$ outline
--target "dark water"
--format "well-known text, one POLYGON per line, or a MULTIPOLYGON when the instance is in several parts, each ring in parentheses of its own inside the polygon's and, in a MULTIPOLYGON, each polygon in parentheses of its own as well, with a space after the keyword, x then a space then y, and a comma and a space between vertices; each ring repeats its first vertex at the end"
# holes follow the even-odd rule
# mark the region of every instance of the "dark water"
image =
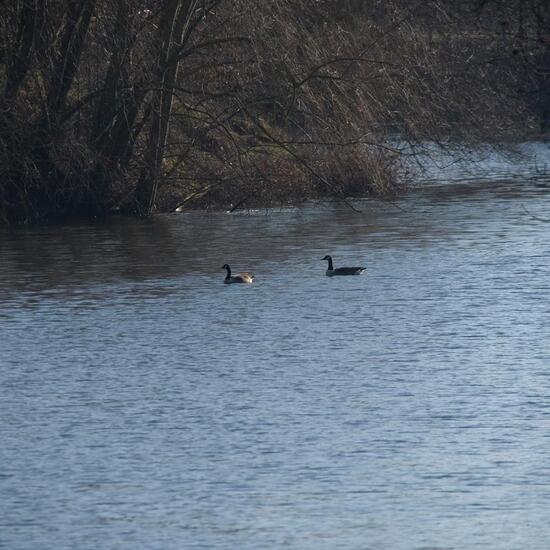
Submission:
POLYGON ((550 544, 550 219, 550 196, 549 180, 540 175, 496 181, 448 183, 413 192, 396 205, 360 202, 361 215, 337 204, 235 215, 194 213, 166 216, 152 222, 118 221, 106 224, 4 230, 0 235, 0 547, 8 549, 238 549, 279 548, 302 549, 547 549, 550 544), (360 263, 368 266, 367 276, 328 279, 320 258, 332 252, 336 265, 360 263), (257 273, 254 285, 223 285, 222 263, 257 273))

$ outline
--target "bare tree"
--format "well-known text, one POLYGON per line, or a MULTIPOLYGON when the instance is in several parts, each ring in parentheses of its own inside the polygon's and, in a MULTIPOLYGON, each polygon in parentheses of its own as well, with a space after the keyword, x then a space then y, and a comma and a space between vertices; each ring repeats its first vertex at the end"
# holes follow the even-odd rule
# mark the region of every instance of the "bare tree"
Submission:
POLYGON ((152 118, 147 147, 144 155, 142 172, 137 183, 135 199, 137 212, 141 215, 147 215, 152 211, 158 187, 167 136, 172 110, 173 97, 180 61, 180 52, 185 46, 191 25, 199 4, 199 0, 168 0, 163 4, 157 38, 157 47, 158 57, 154 72, 154 79, 156 87, 153 91, 151 103, 152 118))
POLYGON ((105 0, 13 0, 0 14, 0 219, 19 221, 79 215, 96 215, 115 209, 142 215, 183 204, 198 206, 285 202, 317 196, 391 195, 403 188, 412 155, 431 140, 452 148, 508 140, 548 126, 549 9, 542 0, 452 2, 448 0, 389 1, 261 0, 122 0, 114 4, 105 0))

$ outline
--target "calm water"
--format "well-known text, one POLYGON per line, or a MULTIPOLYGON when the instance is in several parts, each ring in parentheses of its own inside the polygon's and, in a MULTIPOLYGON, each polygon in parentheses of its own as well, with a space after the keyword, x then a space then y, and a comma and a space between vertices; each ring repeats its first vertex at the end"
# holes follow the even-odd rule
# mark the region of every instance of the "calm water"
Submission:
POLYGON ((548 549, 550 536, 550 223, 537 218, 550 218, 550 185, 541 175, 488 182, 448 183, 413 192, 396 205, 361 202, 361 215, 337 204, 231 215, 195 213, 165 216, 152 222, 118 221, 106 224, 2 230, 0 239, 0 547, 8 549, 274 549, 548 549), (319 258, 332 252, 336 265, 367 265, 367 276, 329 279, 319 258), (254 285, 223 285, 222 263, 257 273, 254 285))

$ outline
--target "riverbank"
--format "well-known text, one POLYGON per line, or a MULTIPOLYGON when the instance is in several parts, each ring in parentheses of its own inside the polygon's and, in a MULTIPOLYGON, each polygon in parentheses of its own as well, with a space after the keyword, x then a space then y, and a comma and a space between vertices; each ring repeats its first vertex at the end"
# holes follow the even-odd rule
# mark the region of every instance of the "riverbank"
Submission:
POLYGON ((412 189, 445 181, 452 182, 506 181, 533 178, 543 181, 550 171, 550 142, 538 139, 522 143, 480 146, 474 151, 463 148, 441 147, 435 144, 426 143, 416 149, 413 155, 404 143, 394 147, 404 155, 394 161, 392 179, 384 186, 376 185, 360 173, 355 178, 345 173, 342 180, 332 180, 329 186, 323 179, 296 173, 296 180, 274 179, 270 184, 251 182, 236 185, 219 182, 188 194, 177 187, 165 186, 159 193, 158 211, 162 213, 195 210, 233 211, 238 209, 283 207, 303 204, 309 200, 327 200, 346 201, 368 197, 382 201, 394 201, 412 189))
MULTIPOLYGON (((385 166, 383 171, 378 165, 378 179, 373 182, 367 174, 373 175, 372 164, 361 167, 353 166, 338 179, 333 174, 330 179, 310 170, 294 171, 292 180, 288 172, 273 173, 271 178, 235 182, 231 181, 216 181, 209 184, 179 185, 168 183, 160 188, 155 209, 156 214, 195 211, 214 211, 232 212, 240 210, 261 209, 265 210, 301 206, 311 202, 334 201, 349 204, 367 198, 379 203, 393 203, 405 197, 412 190, 445 182, 456 182, 467 186, 469 182, 504 182, 524 178, 537 180, 540 186, 547 179, 550 169, 550 142, 541 140, 533 140, 516 144, 492 145, 480 146, 475 152, 456 147, 441 147, 427 142, 415 149, 414 154, 403 145, 393 145, 395 151, 400 151, 400 156, 394 154, 391 166, 385 166)), ((94 214, 85 212, 80 215, 70 214, 38 221, 42 223, 78 224, 86 220, 108 219, 132 210, 118 207, 94 214)))

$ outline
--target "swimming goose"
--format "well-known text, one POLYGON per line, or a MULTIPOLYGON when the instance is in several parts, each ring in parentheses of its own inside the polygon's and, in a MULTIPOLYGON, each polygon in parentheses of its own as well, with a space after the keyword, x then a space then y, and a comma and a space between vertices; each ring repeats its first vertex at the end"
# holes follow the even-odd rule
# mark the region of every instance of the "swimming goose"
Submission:
POLYGON ((238 283, 252 283, 254 279, 254 275, 249 272, 245 272, 239 273, 233 276, 231 274, 231 269, 228 264, 224 264, 221 269, 225 269, 227 273, 224 282, 225 284, 238 283))
POLYGON ((328 267, 326 271, 326 275, 329 276, 352 275, 360 275, 367 268, 361 267, 342 267, 334 269, 333 264, 332 258, 330 255, 326 255, 322 260, 324 261, 328 261, 328 267))

